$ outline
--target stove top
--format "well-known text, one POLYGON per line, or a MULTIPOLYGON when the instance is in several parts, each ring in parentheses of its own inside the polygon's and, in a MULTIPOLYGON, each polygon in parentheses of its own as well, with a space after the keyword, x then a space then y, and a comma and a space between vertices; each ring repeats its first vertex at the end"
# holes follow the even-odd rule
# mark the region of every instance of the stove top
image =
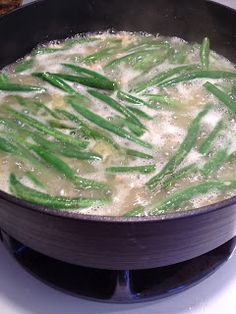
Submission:
POLYGON ((230 258, 236 246, 236 237, 226 243, 215 249, 202 255, 187 261, 167 266, 150 269, 138 270, 110 270, 89 268, 71 264, 54 259, 33 250, 17 241, 1 230, 1 238, 7 249, 18 262, 22 266, 33 275, 47 284, 55 288, 81 298, 108 303, 134 303, 160 299, 179 293, 197 284, 211 275, 230 258))
POLYGON ((236 314, 236 300, 235 296, 236 286, 236 253, 221 267, 212 275, 197 285, 183 292, 164 299, 149 302, 134 304, 107 304, 90 301, 71 296, 48 286, 36 279, 30 274, 23 269, 0 243, 0 305, 1 313, 6 314, 76 314, 78 313, 89 314, 93 313, 98 314, 114 313, 119 314, 158 314, 222 314, 222 311, 227 314, 236 314))

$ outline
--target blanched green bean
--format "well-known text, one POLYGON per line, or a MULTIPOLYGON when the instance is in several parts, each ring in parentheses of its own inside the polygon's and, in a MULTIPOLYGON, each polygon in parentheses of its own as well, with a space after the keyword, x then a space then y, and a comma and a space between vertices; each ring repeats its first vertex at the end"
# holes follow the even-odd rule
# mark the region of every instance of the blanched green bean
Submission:
MULTIPOLYGON (((40 171, 43 167, 43 165, 30 151, 21 144, 15 142, 11 136, 12 135, 5 134, 6 138, 0 137, 0 150, 11 154, 23 161, 25 162, 29 162, 40 171)), ((18 137, 14 135, 14 138, 17 142, 18 137)), ((21 143, 22 142, 22 138, 20 137, 19 136, 20 142, 21 143)))
POLYGON ((206 162, 201 170, 201 173, 205 176, 207 177, 215 173, 225 162, 228 158, 228 149, 226 148, 222 148, 224 149, 220 149, 213 154, 207 162, 206 162))
POLYGON ((139 137, 143 135, 144 134, 144 130, 137 125, 134 124, 128 120, 120 116, 115 116, 113 117, 112 118, 112 122, 121 127, 127 127, 130 131, 130 132, 139 137))
POLYGON ((200 126, 201 119, 210 111, 211 107, 210 105, 207 105, 193 120, 190 125, 186 136, 184 140, 181 144, 180 146, 161 171, 147 182, 146 185, 149 189, 154 189, 166 176, 167 175, 171 175, 172 173, 177 167, 185 158, 194 146, 196 143, 199 134, 200 126))
POLYGON ((75 94, 76 92, 75 90, 62 80, 62 79, 55 75, 51 73, 47 72, 42 72, 44 73, 33 73, 34 76, 47 82, 51 85, 67 93, 71 94, 75 94))
POLYGON ((206 194, 212 191, 225 192, 236 189, 236 181, 223 181, 214 180, 210 181, 207 181, 194 185, 185 188, 173 193, 165 198, 161 201, 156 204, 153 209, 150 210, 149 214, 154 215, 163 214, 174 209, 178 209, 188 202, 192 200, 199 195, 206 194))
POLYGON ((142 206, 137 206, 135 207, 124 214, 123 217, 131 217, 138 216, 144 213, 145 208, 142 206))
POLYGON ((40 188, 44 188, 45 186, 45 184, 41 182, 39 178, 35 175, 35 173, 31 171, 26 171, 24 175, 29 179, 30 179, 32 183, 40 188))
POLYGON ((236 72, 224 71, 213 70, 211 70, 206 71, 199 71, 191 72, 187 74, 181 75, 172 79, 168 80, 162 82, 157 84, 158 87, 166 87, 176 85, 177 83, 184 82, 196 79, 206 78, 217 79, 235 79, 236 77, 236 72))
POLYGON ((105 67, 107 68, 116 66, 124 62, 129 62, 134 60, 134 59, 144 55, 148 54, 152 52, 156 52, 156 46, 155 48, 149 49, 145 49, 132 52, 119 58, 115 59, 108 63, 105 67))
POLYGON ((77 209, 89 207, 93 205, 102 205, 110 201, 106 198, 98 198, 76 197, 72 198, 59 196, 55 196, 39 192, 24 185, 16 178, 15 174, 11 173, 10 178, 10 189, 13 194, 22 199, 31 203, 49 208, 58 209, 77 209))
POLYGON ((106 168, 106 172, 113 173, 131 173, 135 172, 143 174, 147 174, 152 172, 155 171, 156 168, 155 165, 145 165, 143 166, 114 166, 106 168))
POLYGON ((144 152, 137 151, 132 149, 125 149, 126 154, 129 156, 136 157, 144 159, 154 159, 154 157, 152 155, 144 153, 144 152))
POLYGON ((52 153, 51 153, 36 145, 31 145, 31 149, 37 154, 45 161, 60 173, 64 175, 67 179, 71 180, 76 187, 82 189, 107 189, 107 187, 105 183, 80 177, 75 174, 74 170, 67 165, 64 161, 58 158, 52 153))
POLYGON ((119 145, 109 136, 97 130, 92 128, 83 121, 80 119, 75 115, 65 110, 60 109, 56 109, 57 112, 62 114, 63 115, 69 120, 74 122, 78 124, 80 132, 86 137, 96 139, 100 139, 109 144, 113 146, 114 148, 119 149, 119 145))
POLYGON ((134 114, 130 112, 128 108, 122 105, 112 98, 107 95, 101 93, 97 91, 92 90, 88 90, 88 93, 94 97, 102 101, 118 112, 123 114, 127 119, 129 121, 134 124, 135 124, 144 129, 145 129, 145 127, 134 114))
POLYGON ((152 120, 153 118, 149 115, 147 114, 142 110, 138 108, 130 106, 127 106, 128 109, 141 118, 145 119, 146 120, 152 120))
POLYGON ((95 124, 102 128, 107 130, 121 137, 131 141, 135 143, 148 148, 152 148, 152 145, 136 137, 130 133, 122 129, 121 129, 102 117, 96 114, 78 103, 75 98, 69 97, 68 96, 67 101, 70 105, 71 105, 73 109, 79 113, 84 117, 95 124))
POLYGON ((88 64, 96 62, 112 55, 112 53, 116 51, 118 49, 115 47, 112 48, 108 47, 110 48, 105 48, 95 53, 89 55, 83 58, 81 61, 82 62, 86 64, 88 64))
POLYGON ((186 177, 190 174, 195 173, 197 170, 198 169, 196 164, 194 163, 191 164, 186 166, 177 171, 172 175, 168 178, 162 182, 162 187, 164 188, 168 188, 172 186, 178 181, 186 177))
POLYGON ((146 96, 159 103, 163 105, 178 106, 179 104, 179 102, 170 98, 170 97, 164 95, 150 94, 144 94, 144 96, 146 96))
POLYGON ((201 154, 206 154, 208 153, 210 149, 212 144, 223 128, 224 126, 223 120, 220 120, 204 141, 203 141, 198 150, 201 154))
POLYGON ((209 63, 210 47, 210 42, 209 38, 205 37, 203 40, 202 45, 201 43, 200 53, 200 57, 202 66, 202 70, 208 70, 209 68, 209 63))
POLYGON ((78 147, 82 148, 86 148, 88 144, 86 141, 83 141, 76 138, 74 138, 63 133, 48 126, 29 116, 25 114, 19 112, 12 109, 9 109, 9 111, 14 117, 27 124, 33 128, 37 129, 42 132, 48 134, 61 141, 63 141, 67 143, 73 144, 78 147))
POLYGON ((66 63, 62 64, 62 65, 72 70, 77 73, 89 75, 88 76, 95 78, 93 79, 103 80, 109 84, 111 84, 115 86, 116 84, 115 82, 110 80, 110 79, 103 75, 102 75, 99 73, 83 67, 77 65, 71 64, 64 64, 66 63))
POLYGON ((102 156, 94 153, 82 151, 77 148, 76 146, 70 145, 65 145, 65 143, 55 142, 54 142, 47 140, 41 136, 33 133, 31 136, 35 142, 37 144, 38 144, 52 152, 57 153, 64 156, 72 158, 75 158, 79 160, 102 160, 102 156))
MULTIPOLYGON (((236 114, 236 100, 233 99, 227 94, 213 84, 209 83, 211 82, 206 82, 204 85, 205 88, 211 93, 219 100, 234 114, 236 114)), ((236 78, 236 74, 235 72, 235 76, 236 78)))
POLYGON ((124 101, 126 101, 133 104, 139 105, 143 105, 149 107, 153 109, 157 108, 156 107, 145 101, 132 95, 119 90, 117 93, 118 98, 124 101))
POLYGON ((115 82, 108 80, 98 78, 90 77, 77 76, 64 73, 53 73, 53 75, 64 80, 77 83, 88 87, 92 87, 100 89, 109 90, 115 90, 117 86, 117 85, 115 82))
POLYGON ((194 64, 192 65, 188 65, 180 66, 173 68, 167 70, 159 73, 150 80, 145 82, 142 82, 134 86, 133 90, 136 92, 140 92, 148 88, 156 85, 160 83, 177 74, 184 74, 192 71, 197 69, 199 67, 198 66, 194 64))
POLYGON ((21 92, 44 92, 46 91, 45 88, 44 88, 37 86, 30 85, 24 84, 11 83, 7 81, 8 82, 1 82, 0 80, 0 90, 4 91, 21 92))

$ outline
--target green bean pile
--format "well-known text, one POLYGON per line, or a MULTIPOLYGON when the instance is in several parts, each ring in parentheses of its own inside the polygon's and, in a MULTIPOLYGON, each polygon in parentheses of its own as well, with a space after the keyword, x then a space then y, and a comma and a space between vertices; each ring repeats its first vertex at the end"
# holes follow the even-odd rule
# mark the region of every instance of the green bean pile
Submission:
POLYGON ((200 44, 186 42, 177 38, 162 37, 145 34, 121 32, 116 34, 84 34, 59 42, 53 42, 35 48, 29 55, 0 71, 0 165, 2 174, 0 182, 1 189, 33 204, 58 210, 78 211, 85 214, 129 217, 133 216, 154 215, 200 207, 231 197, 236 191, 236 148, 235 144, 236 134, 235 118, 236 110, 236 72, 233 64, 211 50, 211 42, 206 36, 200 44))

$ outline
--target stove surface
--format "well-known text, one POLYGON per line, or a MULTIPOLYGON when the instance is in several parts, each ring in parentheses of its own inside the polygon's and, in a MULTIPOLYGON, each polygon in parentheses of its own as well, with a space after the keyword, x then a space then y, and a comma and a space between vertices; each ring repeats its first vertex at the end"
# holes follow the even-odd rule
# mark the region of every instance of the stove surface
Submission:
POLYGON ((48 286, 36 279, 22 268, 12 257, 4 247, 0 243, 0 313, 5 314, 89 314, 93 313, 98 314, 155 314, 222 314, 222 312, 229 314, 236 314, 236 300, 235 296, 236 286, 236 254, 212 275, 208 278, 197 285, 179 294, 164 299, 151 302, 127 305, 107 304, 84 300, 63 293, 48 286))
MULTIPOLYGON (((236 314, 236 253, 219 269, 212 275, 197 285, 179 294, 163 299, 156 301, 144 303, 119 305, 113 304, 107 304, 83 300, 63 293, 48 286, 41 282, 25 271, 0 243, 0 314, 75 314, 79 313, 84 314, 155 314, 223 314, 236 314)), ((215 1, 232 7, 236 9, 236 0, 219 0, 215 1)), ((24 0, 23 5, 33 1, 31 0, 24 0)))

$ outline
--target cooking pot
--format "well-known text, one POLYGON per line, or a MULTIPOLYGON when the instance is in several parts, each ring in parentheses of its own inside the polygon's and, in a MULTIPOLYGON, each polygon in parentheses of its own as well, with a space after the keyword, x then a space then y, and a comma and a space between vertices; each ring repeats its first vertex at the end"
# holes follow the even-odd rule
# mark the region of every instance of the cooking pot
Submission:
MULTIPOLYGON (((236 197, 205 207, 187 211, 183 211, 157 216, 132 218, 91 216, 55 210, 34 205, 1 191, 0 196, 0 228, 8 234, 28 247, 46 255, 72 264, 96 268, 121 270, 154 268, 177 263, 188 260, 212 250, 236 236, 236 197)), ((0 18, 0 68, 13 62, 31 51, 36 45, 55 39, 62 39, 79 33, 100 31, 110 29, 117 31, 140 31, 167 36, 178 36, 188 41, 200 43, 203 37, 208 36, 211 40, 213 50, 236 63, 236 11, 208 1, 170 0, 85 0, 58 1, 54 0, 42 0, 16 10, 0 18)))

